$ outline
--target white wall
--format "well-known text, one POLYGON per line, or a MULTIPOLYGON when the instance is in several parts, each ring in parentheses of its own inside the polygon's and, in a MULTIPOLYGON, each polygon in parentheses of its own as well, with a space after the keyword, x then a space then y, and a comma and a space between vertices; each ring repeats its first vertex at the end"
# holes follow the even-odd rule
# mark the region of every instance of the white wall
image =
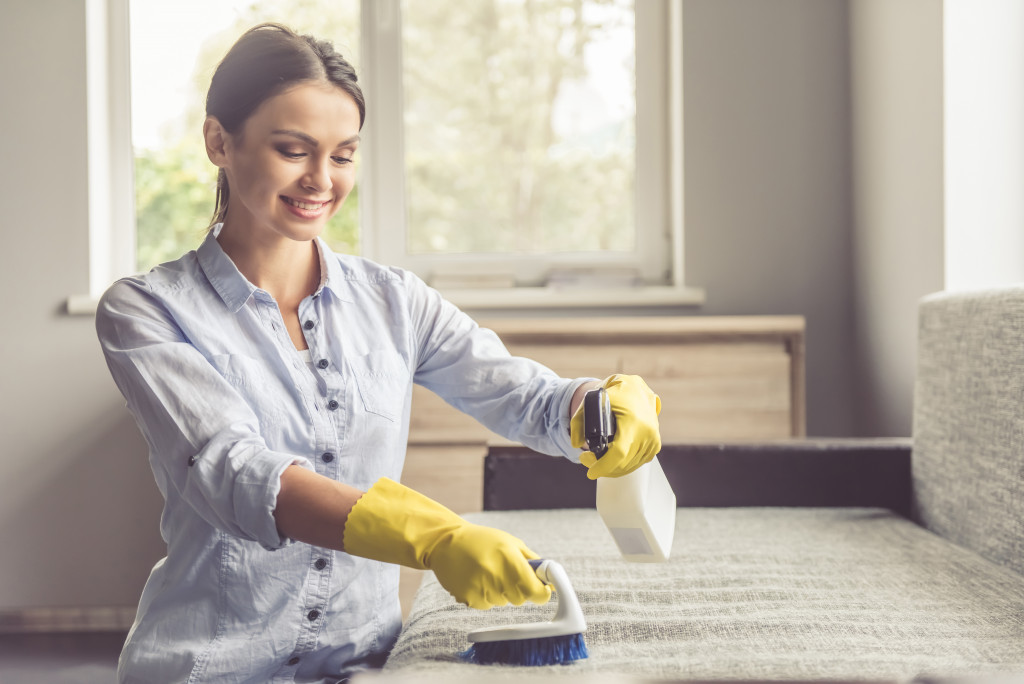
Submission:
POLYGON ((1024 61, 1024 3, 1019 0, 945 0, 944 82, 945 86, 945 246, 946 287, 950 289, 974 288, 1024 280, 1024 77, 1020 71, 1024 61))
POLYGON ((854 168, 854 230, 855 343, 858 372, 858 426, 862 434, 906 436, 911 434, 916 351, 917 303, 923 295, 943 289, 943 157, 942 4, 936 0, 851 0, 850 15, 854 168))
POLYGON ((854 162, 854 267, 856 346, 859 372, 858 427, 863 434, 907 435, 911 431, 918 298, 932 292, 991 286, 1024 280, 1024 2, 1006 0, 850 0, 854 162))
POLYGON ((146 461, 146 450, 108 374, 97 344, 92 317, 68 317, 62 310, 68 294, 88 292, 84 7, 82 0, 37 0, 5 4, 0 25, 0 83, 5 84, 0 115, 0 204, 3 208, 0 289, 5 295, 5 322, 0 340, 2 446, 0 454, 0 607, 49 606, 134 605, 149 568, 162 553, 158 531, 159 497, 146 461))
POLYGON ((707 303, 695 314, 802 314, 807 320, 807 385, 808 433, 814 436, 856 434, 854 378, 850 359, 854 356, 851 246, 852 218, 848 36, 846 0, 686 0, 684 7, 685 270, 687 283, 706 289, 707 303))

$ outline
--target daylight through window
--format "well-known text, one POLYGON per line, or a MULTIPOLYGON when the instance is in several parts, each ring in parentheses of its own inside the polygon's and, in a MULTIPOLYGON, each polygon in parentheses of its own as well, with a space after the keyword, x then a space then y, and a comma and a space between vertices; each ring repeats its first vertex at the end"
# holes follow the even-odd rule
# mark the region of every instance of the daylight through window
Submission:
POLYGON ((505 276, 509 285, 545 285, 567 273, 600 267, 629 281, 663 284, 671 278, 665 143, 665 95, 663 18, 645 19, 648 32, 659 34, 638 40, 641 13, 632 0, 376 0, 182 0, 172 3, 130 0, 132 114, 138 267, 142 271, 199 245, 212 213, 216 170, 206 157, 201 134, 205 93, 217 61, 244 30, 261 21, 276 21, 332 41, 358 69, 369 101, 357 186, 324 235, 334 249, 409 268, 428 279, 473 271, 505 276))

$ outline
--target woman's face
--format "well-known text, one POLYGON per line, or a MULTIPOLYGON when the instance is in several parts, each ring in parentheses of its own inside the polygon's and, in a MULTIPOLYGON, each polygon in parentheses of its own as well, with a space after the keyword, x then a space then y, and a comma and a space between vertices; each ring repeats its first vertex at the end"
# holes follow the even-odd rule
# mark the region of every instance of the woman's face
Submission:
POLYGON ((308 83, 295 86, 263 102, 246 121, 238 135, 225 135, 224 154, 215 161, 227 174, 230 191, 225 228, 246 230, 252 238, 274 241, 281 238, 306 241, 320 234, 328 221, 338 210, 354 185, 355 175, 353 157, 358 146, 360 121, 358 106, 350 95, 330 84, 308 83))

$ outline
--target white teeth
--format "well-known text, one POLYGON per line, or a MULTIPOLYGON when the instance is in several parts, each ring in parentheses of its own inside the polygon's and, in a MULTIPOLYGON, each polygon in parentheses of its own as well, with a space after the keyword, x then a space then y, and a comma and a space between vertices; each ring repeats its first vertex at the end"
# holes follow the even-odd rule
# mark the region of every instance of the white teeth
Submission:
POLYGON ((315 210, 321 208, 327 202, 313 203, 302 202, 288 197, 284 197, 285 201, 293 206, 306 210, 315 210))

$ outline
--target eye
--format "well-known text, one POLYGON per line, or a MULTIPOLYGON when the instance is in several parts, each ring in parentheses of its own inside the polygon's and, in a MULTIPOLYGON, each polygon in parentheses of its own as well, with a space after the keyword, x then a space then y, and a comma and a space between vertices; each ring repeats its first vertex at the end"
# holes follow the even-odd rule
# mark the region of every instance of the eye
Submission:
POLYGON ((349 164, 353 161, 352 158, 345 157, 339 156, 333 156, 332 159, 336 164, 341 165, 349 164))
POLYGON ((277 150, 282 156, 288 159, 298 159, 304 157, 305 153, 300 151, 296 151, 292 149, 284 147, 278 147, 277 150))

